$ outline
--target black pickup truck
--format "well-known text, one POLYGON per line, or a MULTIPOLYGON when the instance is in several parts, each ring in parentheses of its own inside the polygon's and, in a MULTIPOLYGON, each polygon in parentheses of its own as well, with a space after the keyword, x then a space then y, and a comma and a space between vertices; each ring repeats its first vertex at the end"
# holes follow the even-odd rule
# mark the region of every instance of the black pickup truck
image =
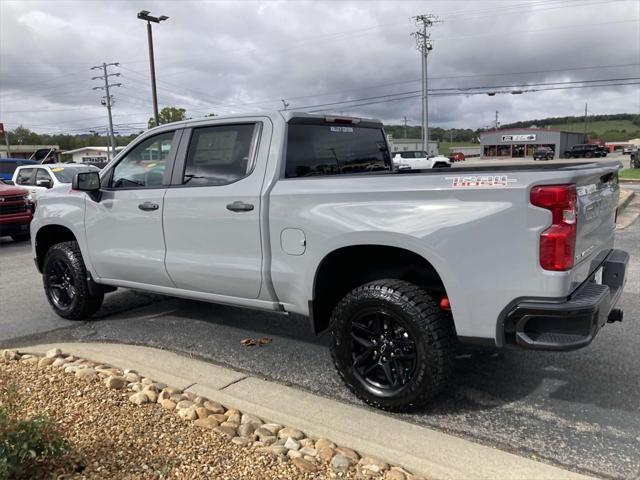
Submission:
POLYGON ((585 144, 579 144, 571 147, 571 149, 565 151, 563 156, 566 158, 588 158, 601 157, 605 156, 602 149, 597 145, 585 144))

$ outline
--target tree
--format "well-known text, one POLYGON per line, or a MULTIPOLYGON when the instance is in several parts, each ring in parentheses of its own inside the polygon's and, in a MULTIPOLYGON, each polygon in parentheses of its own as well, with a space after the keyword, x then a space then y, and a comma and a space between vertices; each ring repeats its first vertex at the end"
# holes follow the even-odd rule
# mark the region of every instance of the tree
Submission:
MULTIPOLYGON (((174 107, 164 107, 159 113, 159 124, 165 124, 185 120, 186 116, 185 115, 186 111, 184 108, 174 107)), ((151 117, 148 122, 148 127, 151 128, 155 127, 155 121, 153 117, 151 117)))
POLYGON ((9 138, 9 142, 12 144, 18 144, 31 145, 40 144, 40 135, 21 125, 8 132, 9 138))

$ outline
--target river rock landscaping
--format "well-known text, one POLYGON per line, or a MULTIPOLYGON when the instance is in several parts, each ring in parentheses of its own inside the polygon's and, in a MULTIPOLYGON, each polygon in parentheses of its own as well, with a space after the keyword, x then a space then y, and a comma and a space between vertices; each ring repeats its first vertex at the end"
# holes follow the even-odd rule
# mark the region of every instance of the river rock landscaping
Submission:
POLYGON ((131 370, 125 370, 64 354, 58 349, 52 349, 43 357, 6 350, 0 352, 0 389, 13 384, 22 400, 20 413, 24 419, 43 413, 54 421, 68 444, 68 449, 62 457, 38 465, 33 474, 40 478, 200 478, 223 479, 324 479, 347 478, 397 480, 422 480, 398 466, 391 466, 382 460, 362 455, 347 447, 337 445, 329 439, 312 439, 296 428, 275 424, 205 398, 146 378, 131 370))

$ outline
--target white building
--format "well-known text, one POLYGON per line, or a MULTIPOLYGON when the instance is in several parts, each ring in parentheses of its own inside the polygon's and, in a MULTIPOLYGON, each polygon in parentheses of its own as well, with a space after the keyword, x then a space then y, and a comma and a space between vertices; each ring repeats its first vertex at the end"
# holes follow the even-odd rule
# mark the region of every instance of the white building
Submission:
MULTIPOLYGON (((72 150, 62 152, 62 155, 71 155, 72 157, 71 161, 75 163, 103 163, 109 161, 112 157, 111 152, 109 147, 102 147, 98 146, 96 147, 84 147, 72 150)), ((120 146, 115 148, 117 152, 121 151, 124 147, 120 146)))

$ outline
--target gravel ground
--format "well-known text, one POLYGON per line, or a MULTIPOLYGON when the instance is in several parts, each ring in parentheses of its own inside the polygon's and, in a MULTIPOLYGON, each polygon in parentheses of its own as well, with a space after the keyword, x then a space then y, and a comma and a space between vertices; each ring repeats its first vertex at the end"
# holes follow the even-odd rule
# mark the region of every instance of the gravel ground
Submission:
POLYGON ((302 473, 291 461, 266 453, 235 445, 222 435, 212 430, 200 428, 155 404, 135 405, 128 400, 131 392, 109 389, 101 382, 78 379, 53 366, 41 367, 23 361, 0 364, 0 377, 6 382, 15 384, 23 401, 21 408, 23 418, 45 413, 55 420, 72 448, 63 458, 39 472, 39 478, 182 478, 249 479, 307 479, 352 478, 355 472, 337 473, 324 464, 316 473, 302 473))

